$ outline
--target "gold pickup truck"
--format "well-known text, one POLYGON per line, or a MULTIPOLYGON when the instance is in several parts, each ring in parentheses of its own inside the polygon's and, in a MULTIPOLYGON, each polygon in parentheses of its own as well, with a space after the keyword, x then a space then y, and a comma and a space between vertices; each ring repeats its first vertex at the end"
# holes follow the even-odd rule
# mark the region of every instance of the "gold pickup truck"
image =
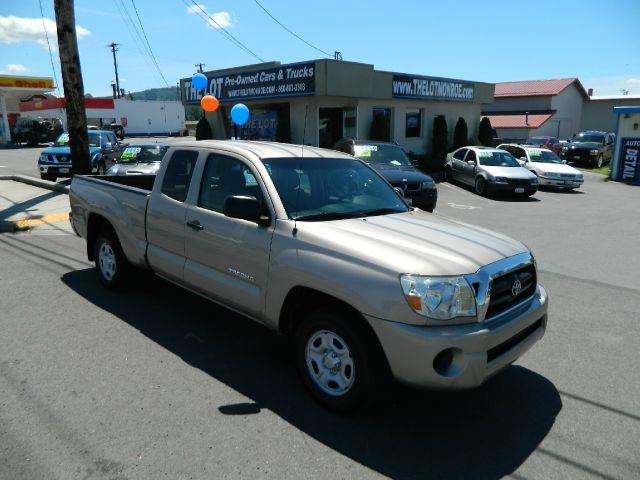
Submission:
POLYGON ((88 258, 95 262, 98 279, 108 288, 121 287, 134 267, 149 269, 161 277, 245 315, 291 338, 295 361, 306 386, 318 401, 335 410, 349 410, 378 397, 388 377, 418 388, 461 389, 475 387, 516 360, 544 335, 547 319, 548 294, 539 283, 533 254, 521 243, 497 233, 464 224, 408 206, 401 194, 365 163, 349 155, 330 150, 266 142, 232 141, 203 141, 172 144, 156 176, 75 176, 70 188, 71 222, 76 232, 87 240, 88 258))

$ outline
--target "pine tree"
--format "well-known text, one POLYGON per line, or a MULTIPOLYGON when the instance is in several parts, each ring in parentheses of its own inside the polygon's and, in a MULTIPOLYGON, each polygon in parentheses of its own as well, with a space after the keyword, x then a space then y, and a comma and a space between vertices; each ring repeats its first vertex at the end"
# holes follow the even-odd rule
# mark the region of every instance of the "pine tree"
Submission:
POLYGON ((455 150, 466 145, 467 145, 468 131, 467 124, 463 117, 459 117, 455 127, 454 134, 454 142, 453 149, 455 150))
POLYGON ((491 124, 489 118, 483 117, 479 125, 478 138, 481 144, 485 146, 492 146, 492 139, 493 137, 491 124))
POLYGON ((448 151, 448 131, 446 119, 443 115, 439 115, 434 120, 432 138, 432 154, 436 164, 434 167, 443 166, 446 159, 446 155, 448 151))
POLYGON ((205 140, 213 138, 212 132, 210 124, 207 119, 203 117, 198 122, 196 128, 196 140, 205 140))

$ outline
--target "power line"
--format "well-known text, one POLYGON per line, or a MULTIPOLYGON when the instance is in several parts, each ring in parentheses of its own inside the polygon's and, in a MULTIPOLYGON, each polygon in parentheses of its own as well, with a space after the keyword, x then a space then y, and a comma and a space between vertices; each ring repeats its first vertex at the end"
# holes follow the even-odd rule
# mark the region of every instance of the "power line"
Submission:
POLYGON ((134 0, 131 0, 137 18, 141 28, 152 59, 158 72, 162 78, 166 86, 169 87, 169 85, 161 71, 150 44, 143 26, 136 6, 134 0))
MULTIPOLYGON (((257 59, 261 62, 265 61, 247 47, 230 33, 212 17, 197 3, 193 0, 191 0, 191 3, 214 24, 219 28, 215 29, 222 35, 226 35, 229 40, 237 46, 257 59)), ((190 9, 194 7, 190 7, 186 0, 182 0, 190 9)), ((194 12, 197 10, 193 10, 194 12)))
POLYGON ((46 39, 49 52, 50 59, 57 93, 60 98, 60 89, 58 83, 53 57, 47 30, 43 11, 42 2, 43 1, 39 0, 39 4, 40 8, 42 21, 46 39))
POLYGON ((253 1, 271 18, 286 31, 295 37, 312 48, 322 53, 328 57, 332 57, 332 54, 326 52, 308 42, 298 35, 289 29, 273 16, 270 12, 265 9, 265 7, 256 0, 253 1))

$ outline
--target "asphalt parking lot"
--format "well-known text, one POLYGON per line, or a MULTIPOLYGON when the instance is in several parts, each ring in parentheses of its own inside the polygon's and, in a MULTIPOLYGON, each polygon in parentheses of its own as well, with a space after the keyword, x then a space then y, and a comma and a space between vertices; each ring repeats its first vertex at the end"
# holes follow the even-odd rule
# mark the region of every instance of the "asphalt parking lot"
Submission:
MULTIPOLYGON (((514 365, 476 390, 456 393, 417 392, 398 387, 386 393, 386 404, 345 416, 329 413, 309 398, 298 379, 284 341, 250 321, 150 275, 140 274, 132 291, 118 294, 102 290, 86 257, 84 242, 67 230, 40 228, 0 236, 0 479, 69 478, 98 479, 199 478, 395 478, 634 479, 640 477, 640 350, 639 223, 640 188, 605 181, 604 177, 586 172, 584 186, 576 192, 540 191, 533 198, 480 197, 460 185, 440 182, 437 214, 489 228, 524 241, 535 253, 541 278, 550 295, 549 322, 546 337, 514 365)), ((39 196, 63 210, 65 196, 38 189, 25 192, 0 180, 0 197, 13 205, 0 208, 0 217, 38 208, 39 196)), ((35 160, 18 150, 0 150, 0 174, 34 172, 35 160)))

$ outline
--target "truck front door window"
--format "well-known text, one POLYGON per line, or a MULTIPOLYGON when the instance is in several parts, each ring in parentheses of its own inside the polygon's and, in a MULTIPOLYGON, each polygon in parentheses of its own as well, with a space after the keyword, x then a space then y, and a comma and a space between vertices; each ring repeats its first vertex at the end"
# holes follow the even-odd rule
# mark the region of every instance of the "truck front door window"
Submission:
POLYGON ((198 205, 207 209, 222 213, 225 200, 228 196, 241 195, 255 196, 258 200, 262 198, 259 185, 250 169, 238 160, 217 154, 212 154, 208 157, 201 183, 198 205))

